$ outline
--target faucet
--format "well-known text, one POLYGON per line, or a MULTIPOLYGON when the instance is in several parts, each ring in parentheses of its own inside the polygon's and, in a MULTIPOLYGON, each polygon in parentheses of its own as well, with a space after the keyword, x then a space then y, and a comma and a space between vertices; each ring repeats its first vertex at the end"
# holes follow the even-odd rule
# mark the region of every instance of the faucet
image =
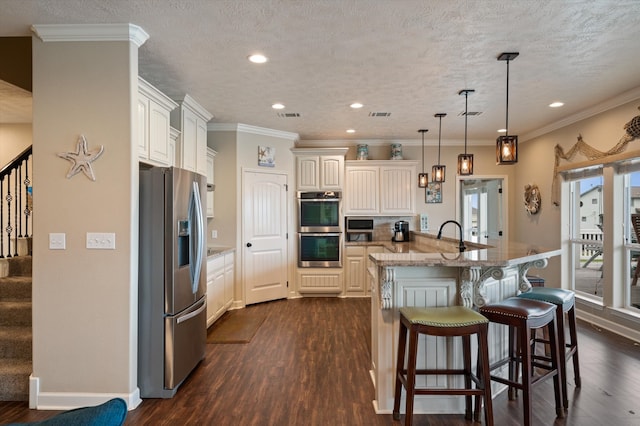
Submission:
POLYGON ((439 231, 437 235, 437 239, 441 239, 442 237, 442 230, 445 225, 449 223, 454 223, 459 229, 460 236, 459 245, 459 250, 462 254, 466 249, 463 239, 463 233, 461 225, 456 221, 454 220, 447 220, 440 226, 439 231))

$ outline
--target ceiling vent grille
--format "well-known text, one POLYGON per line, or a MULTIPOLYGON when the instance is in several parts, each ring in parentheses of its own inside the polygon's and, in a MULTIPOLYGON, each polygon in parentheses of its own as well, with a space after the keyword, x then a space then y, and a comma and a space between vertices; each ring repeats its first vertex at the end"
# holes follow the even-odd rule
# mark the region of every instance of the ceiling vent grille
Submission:
POLYGON ((300 113, 277 113, 277 116, 281 118, 295 118, 300 117, 300 113))
MULTIPOLYGON (((466 114, 468 116, 477 116, 482 114, 482 112, 475 111, 468 111, 466 114)), ((464 117, 465 115, 465 112, 463 111, 459 113, 458 116, 460 116, 464 117)))
POLYGON ((371 117, 388 117, 392 114, 389 112, 370 112, 369 115, 371 117))

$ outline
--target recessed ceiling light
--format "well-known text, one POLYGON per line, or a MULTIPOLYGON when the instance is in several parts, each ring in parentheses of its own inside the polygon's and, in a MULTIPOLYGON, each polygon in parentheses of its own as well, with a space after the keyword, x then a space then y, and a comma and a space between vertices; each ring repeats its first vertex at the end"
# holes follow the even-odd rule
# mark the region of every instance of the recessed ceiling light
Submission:
POLYGON ((507 130, 503 128, 502 129, 498 129, 497 132, 500 133, 506 133, 507 130))
POLYGON ((261 54, 252 54, 254 55, 250 55, 248 58, 251 62, 260 64, 264 63, 268 61, 268 58, 265 56, 261 54))
POLYGON ((345 131, 348 133, 355 133, 355 130, 353 129, 349 129, 345 131))
POLYGON ((354 109, 358 109, 363 107, 363 104, 358 102, 357 102, 350 104, 350 107, 354 109))
POLYGON ((276 110, 282 109, 286 108, 284 107, 286 106, 280 103, 274 103, 272 106, 273 109, 278 109, 276 110))
POLYGON ((557 101, 555 102, 554 102, 550 104, 549 103, 549 107, 555 108, 563 106, 565 104, 562 102, 557 101))

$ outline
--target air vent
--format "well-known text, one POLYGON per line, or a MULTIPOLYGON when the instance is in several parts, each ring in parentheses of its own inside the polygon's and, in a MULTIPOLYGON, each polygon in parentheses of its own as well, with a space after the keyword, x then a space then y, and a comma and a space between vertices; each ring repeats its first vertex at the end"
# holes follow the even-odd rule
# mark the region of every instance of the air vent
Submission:
POLYGON ((389 112, 370 112, 369 115, 371 117, 388 117, 392 114, 389 112))
MULTIPOLYGON (((468 111, 466 114, 468 116, 477 116, 482 114, 482 112, 472 111, 468 111)), ((465 116, 465 113, 464 111, 463 111, 458 114, 460 116, 465 116)))
POLYGON ((281 118, 295 118, 300 117, 300 114, 298 113, 277 113, 277 116, 281 118))

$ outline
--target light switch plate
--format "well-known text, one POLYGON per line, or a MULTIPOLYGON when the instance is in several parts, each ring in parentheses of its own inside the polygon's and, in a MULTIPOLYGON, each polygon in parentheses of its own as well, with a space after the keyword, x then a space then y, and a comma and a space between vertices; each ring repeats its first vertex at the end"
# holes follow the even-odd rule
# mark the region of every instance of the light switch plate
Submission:
POLYGON ((86 249, 115 249, 115 233, 94 233, 88 232, 86 235, 86 249))
POLYGON ((66 234, 64 233, 49 233, 49 249, 54 250, 62 250, 66 249, 66 234))

